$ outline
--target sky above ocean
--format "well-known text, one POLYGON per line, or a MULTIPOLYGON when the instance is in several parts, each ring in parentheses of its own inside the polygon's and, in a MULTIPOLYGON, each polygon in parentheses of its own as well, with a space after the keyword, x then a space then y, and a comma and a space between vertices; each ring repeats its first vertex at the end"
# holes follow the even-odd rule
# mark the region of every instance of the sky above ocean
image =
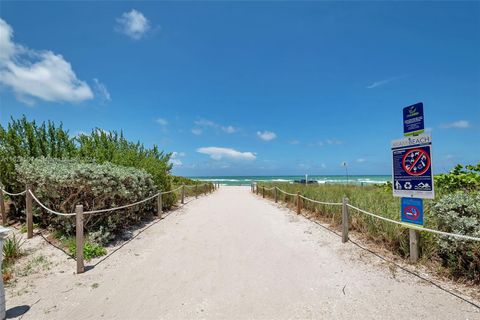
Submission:
POLYGON ((480 2, 132 2, 2 2, 0 6, 0 125, 5 126, 11 117, 16 118, 26 115, 30 120, 60 122, 75 135, 97 128, 108 130, 122 130, 127 138, 174 153, 174 174, 191 176, 232 175, 343 175, 346 169, 340 164, 346 160, 351 175, 391 174, 390 141, 402 137, 402 108, 418 102, 424 102, 426 128, 433 138, 433 173, 445 172, 458 163, 477 163, 480 158, 480 2))

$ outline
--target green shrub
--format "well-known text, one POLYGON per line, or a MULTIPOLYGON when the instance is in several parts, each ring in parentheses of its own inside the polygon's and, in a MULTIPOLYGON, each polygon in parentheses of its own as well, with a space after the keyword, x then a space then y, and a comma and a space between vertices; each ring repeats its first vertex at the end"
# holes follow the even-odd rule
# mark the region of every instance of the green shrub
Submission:
MULTIPOLYGON (((38 124, 34 121, 28 121, 24 115, 21 119, 16 120, 12 118, 5 129, 0 124, 0 182, 9 192, 18 192, 25 189, 25 185, 19 181, 15 167, 16 162, 19 157, 41 157, 64 158, 70 158, 75 157, 76 151, 75 143, 73 138, 69 137, 68 131, 64 130, 61 123, 57 125, 50 121, 47 123, 38 124)), ((24 197, 12 197, 16 208, 24 208, 24 197)))
MULTIPOLYGON (((104 163, 109 162, 114 164, 142 169, 150 173, 155 184, 159 190, 166 191, 171 189, 171 180, 170 173, 172 166, 169 161, 172 154, 161 152, 157 146, 146 148, 139 142, 135 143, 125 139, 122 132, 118 133, 114 131, 110 132, 95 128, 90 134, 82 134, 76 137, 71 137, 68 131, 63 129, 62 124, 58 125, 52 122, 38 124, 34 121, 28 121, 24 115, 20 120, 11 119, 6 128, 0 127, 0 183, 4 185, 8 191, 16 192, 25 189, 23 183, 18 179, 15 167, 18 158, 41 157, 64 159, 81 159, 89 162, 104 163)), ((175 194, 170 194, 165 196, 163 204, 169 208, 176 200, 175 194)), ((17 208, 24 208, 24 197, 15 197, 14 200, 17 208)))
MULTIPOLYGON (((68 213, 75 212, 75 205, 83 205, 84 211, 111 208, 128 204, 144 199, 155 194, 157 191, 151 176, 143 170, 119 166, 107 163, 103 164, 85 163, 75 160, 66 160, 42 158, 34 159, 19 159, 16 168, 20 181, 25 184, 30 184, 37 198, 50 209, 60 212, 68 213)), ((85 216, 85 231, 92 232, 101 230, 115 234, 126 226, 137 223, 146 217, 152 215, 155 199, 126 209, 85 216)), ((75 226, 75 217, 58 216, 47 212, 34 203, 34 220, 42 227, 50 226, 67 234, 74 234, 75 226)))
MULTIPOLYGON (((438 228, 443 231, 480 237, 480 193, 474 193, 456 192, 456 193, 445 195, 432 206, 431 211, 438 221, 438 228)), ((441 258, 443 263, 448 269, 452 275, 458 277, 462 276, 467 278, 476 282, 480 282, 480 243, 478 242, 447 237, 437 237, 438 249, 438 253, 441 258)))
POLYGON ((445 174, 435 175, 435 186, 440 192, 447 193, 453 192, 458 190, 467 191, 471 191, 480 190, 480 161, 476 166, 472 165, 466 165, 465 168, 459 164, 452 169, 449 173, 445 174))
MULTIPOLYGON (((150 174, 158 190, 165 191, 171 190, 171 180, 170 173, 172 166, 169 162, 171 154, 166 154, 155 145, 150 149, 146 148, 138 142, 134 143, 125 139, 122 132, 118 133, 115 131, 107 132, 98 128, 93 130, 89 135, 85 134, 79 135, 76 139, 78 146, 78 157, 87 160, 94 160, 98 163, 104 163, 108 162, 123 166, 132 167, 144 170, 150 174)), ((164 196, 163 205, 168 208, 176 202, 176 196, 173 192, 164 196)))
MULTIPOLYGON (((88 261, 94 258, 102 256, 107 254, 107 250, 102 246, 94 242, 87 240, 84 244, 83 252, 84 256, 84 259, 88 261)), ((62 242, 67 249, 70 254, 76 259, 76 242, 74 237, 67 237, 69 238, 64 238, 62 242)))

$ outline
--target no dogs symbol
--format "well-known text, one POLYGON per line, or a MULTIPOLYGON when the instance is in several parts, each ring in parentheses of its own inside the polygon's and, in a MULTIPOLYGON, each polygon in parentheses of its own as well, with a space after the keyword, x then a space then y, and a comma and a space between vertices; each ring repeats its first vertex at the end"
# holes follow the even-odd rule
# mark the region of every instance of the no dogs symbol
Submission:
POLYGON ((431 161, 429 156, 425 150, 421 149, 413 149, 406 152, 402 160, 402 164, 403 168, 407 174, 414 176, 420 176, 424 174, 430 167, 431 161))

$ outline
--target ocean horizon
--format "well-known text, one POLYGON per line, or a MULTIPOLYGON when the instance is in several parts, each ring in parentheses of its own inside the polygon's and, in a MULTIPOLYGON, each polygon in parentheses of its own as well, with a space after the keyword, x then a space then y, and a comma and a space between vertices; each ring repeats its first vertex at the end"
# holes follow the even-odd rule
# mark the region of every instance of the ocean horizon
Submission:
MULTIPOLYGON (((305 175, 285 175, 263 176, 252 176, 247 175, 243 176, 191 176, 190 179, 208 182, 217 182, 221 185, 233 186, 244 185, 250 185, 252 181, 271 182, 281 182, 292 183, 296 180, 300 180, 305 179, 305 175)), ((315 181, 319 184, 347 184, 360 185, 383 184, 391 180, 391 175, 349 175, 348 177, 345 175, 308 175, 308 181, 315 181)))

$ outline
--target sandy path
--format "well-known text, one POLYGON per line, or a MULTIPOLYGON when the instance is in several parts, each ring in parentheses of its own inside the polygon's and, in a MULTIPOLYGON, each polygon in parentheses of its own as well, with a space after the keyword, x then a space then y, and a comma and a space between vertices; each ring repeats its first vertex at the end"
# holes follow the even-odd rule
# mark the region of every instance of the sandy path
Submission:
POLYGON ((400 271, 395 276, 383 265, 350 243, 342 245, 340 239, 315 224, 249 192, 249 187, 223 187, 215 193, 191 202, 162 221, 154 225, 101 264, 82 275, 72 275, 73 261, 68 272, 54 274, 45 279, 37 279, 32 290, 19 296, 8 296, 7 309, 24 304, 29 305, 38 301, 22 319, 155 319, 214 318, 237 319, 255 318, 270 319, 295 318, 383 319, 387 318, 480 319, 479 310, 440 290, 400 271))

